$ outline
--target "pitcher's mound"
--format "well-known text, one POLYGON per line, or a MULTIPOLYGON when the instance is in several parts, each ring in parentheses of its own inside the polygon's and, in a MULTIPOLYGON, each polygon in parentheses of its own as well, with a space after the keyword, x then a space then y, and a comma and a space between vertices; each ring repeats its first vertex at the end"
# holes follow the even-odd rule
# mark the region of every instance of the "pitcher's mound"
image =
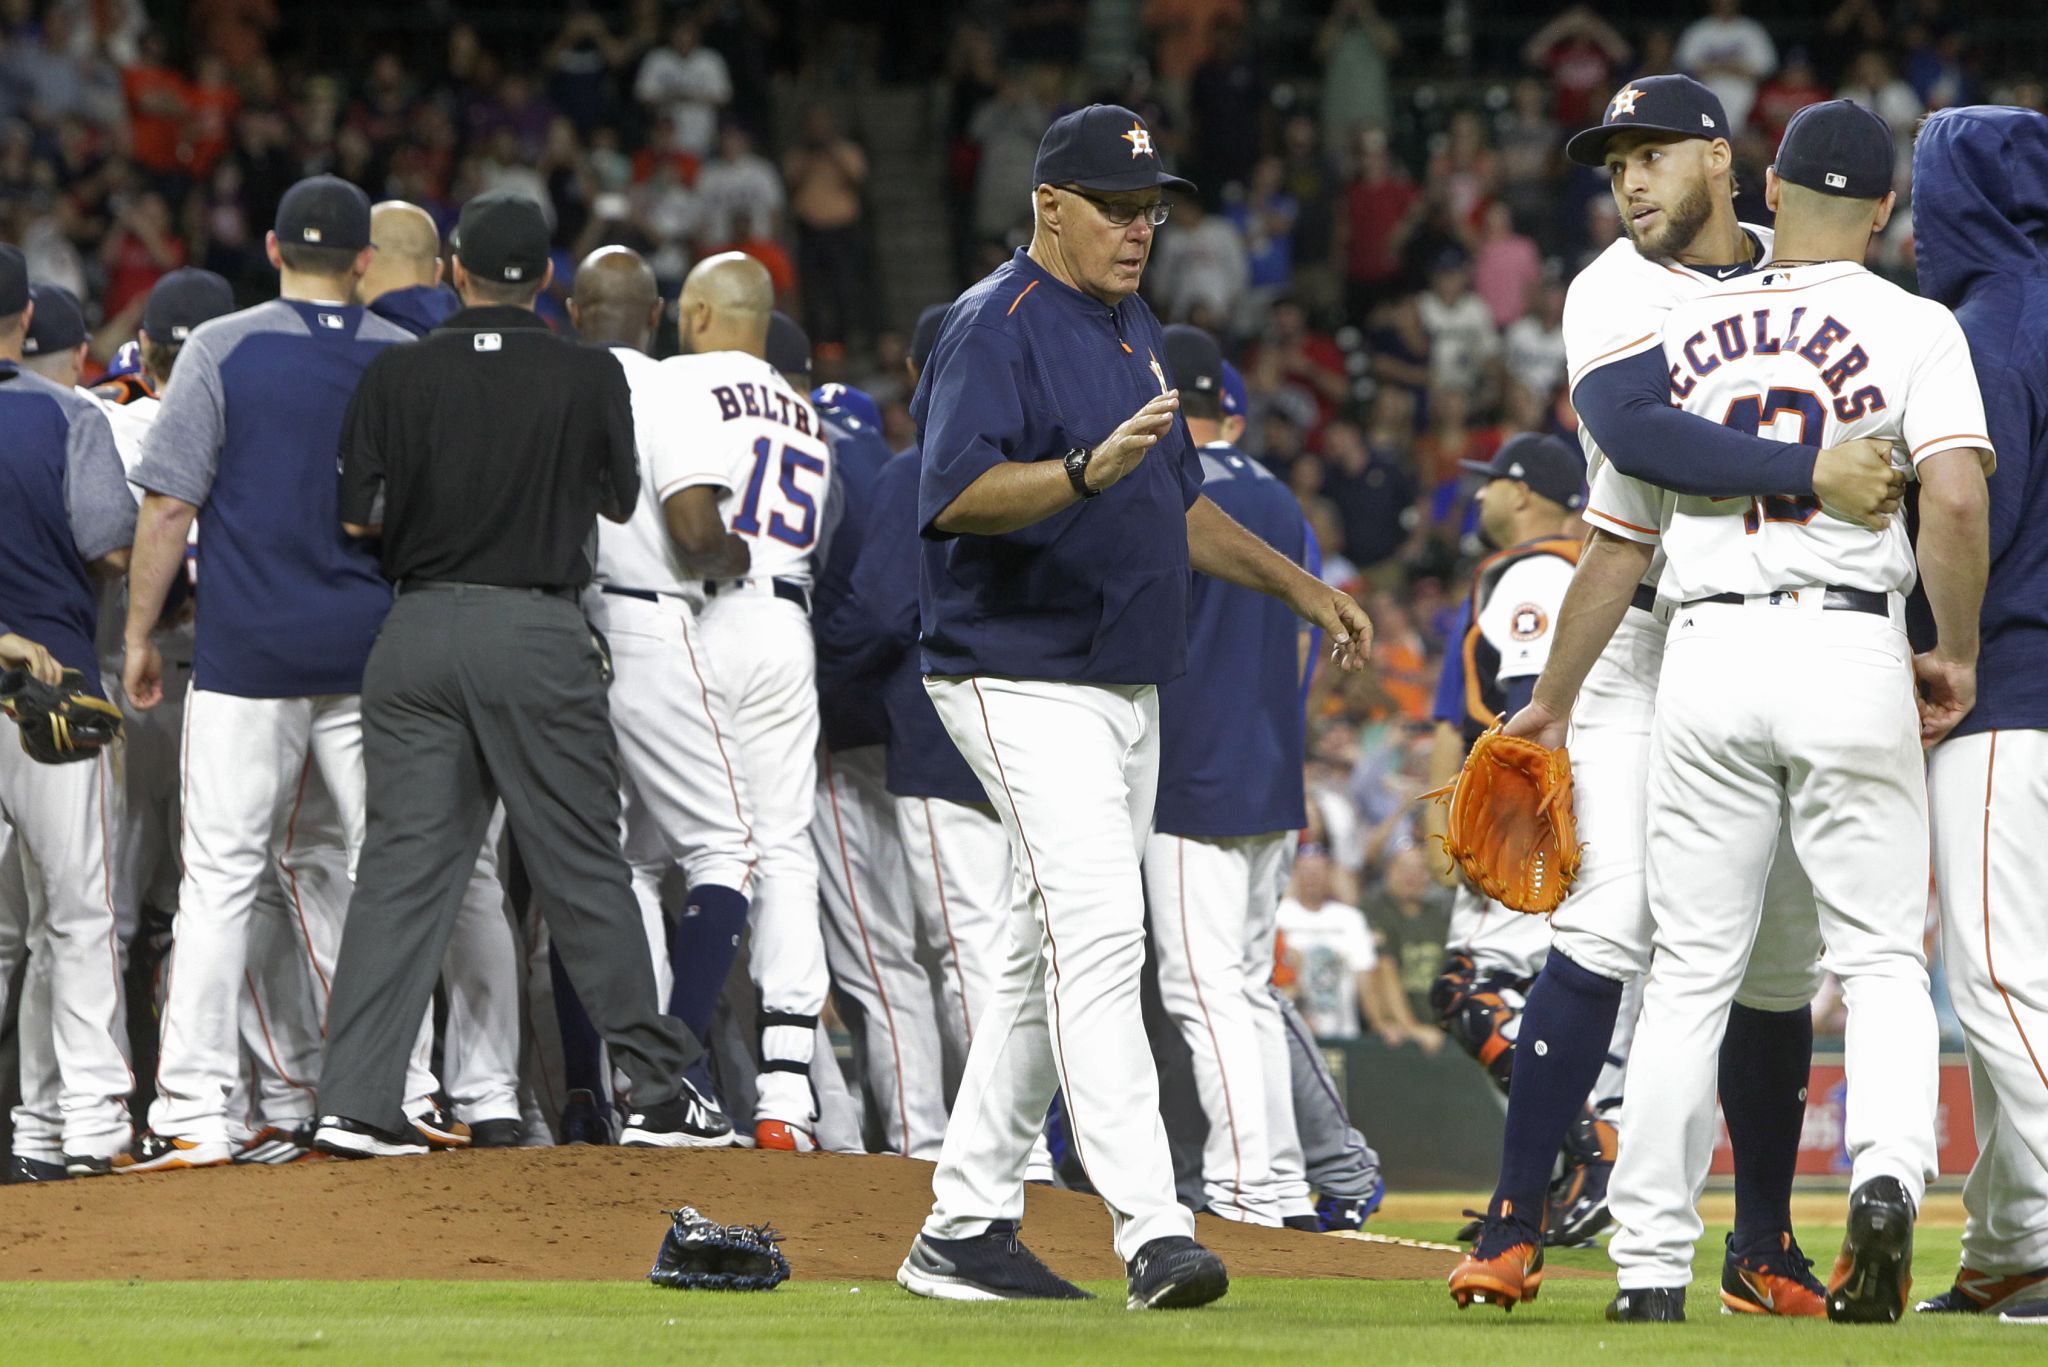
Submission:
MULTIPOLYGON (((795 1278, 811 1280, 890 1280, 931 1203, 931 1165, 894 1157, 576 1147, 484 1151, 358 1162, 317 1161, 282 1168, 244 1167, 0 1188, 0 1279, 635 1279, 648 1271, 668 1223, 661 1210, 685 1202, 726 1223, 771 1224, 781 1232, 795 1278)), ((1235 1277, 1410 1279, 1444 1277, 1455 1255, 1250 1227, 1203 1216, 1198 1237, 1222 1255, 1235 1277)), ((1025 1230, 1031 1247, 1058 1271, 1077 1279, 1121 1278, 1104 1206, 1093 1196, 1033 1187, 1025 1230)))

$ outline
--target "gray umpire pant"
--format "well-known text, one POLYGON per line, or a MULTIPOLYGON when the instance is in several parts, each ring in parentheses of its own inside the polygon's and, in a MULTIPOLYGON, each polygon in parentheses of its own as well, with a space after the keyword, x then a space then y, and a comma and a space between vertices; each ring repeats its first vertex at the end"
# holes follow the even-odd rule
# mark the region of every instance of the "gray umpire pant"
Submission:
POLYGON ((321 1111, 402 1132, 405 1071, 495 799, 503 799, 510 832, 571 981, 641 1108, 674 1099, 702 1047, 679 1021, 662 1013, 649 951, 620 845, 618 762, 597 649, 577 603, 543 591, 410 583, 391 610, 368 660, 362 695, 367 804, 365 841, 334 978, 320 1095, 321 1111))

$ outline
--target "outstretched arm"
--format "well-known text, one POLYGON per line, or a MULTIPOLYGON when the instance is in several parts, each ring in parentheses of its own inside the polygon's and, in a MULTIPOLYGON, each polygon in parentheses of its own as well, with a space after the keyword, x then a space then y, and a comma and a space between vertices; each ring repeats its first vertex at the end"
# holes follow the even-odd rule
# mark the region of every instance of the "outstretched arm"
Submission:
POLYGON ((1332 643, 1333 659, 1345 670, 1361 669, 1370 652, 1373 626, 1365 612, 1350 595, 1322 583, 1233 519, 1204 495, 1188 507, 1187 520, 1190 562, 1196 571, 1264 593, 1288 604, 1301 618, 1326 631, 1332 643))

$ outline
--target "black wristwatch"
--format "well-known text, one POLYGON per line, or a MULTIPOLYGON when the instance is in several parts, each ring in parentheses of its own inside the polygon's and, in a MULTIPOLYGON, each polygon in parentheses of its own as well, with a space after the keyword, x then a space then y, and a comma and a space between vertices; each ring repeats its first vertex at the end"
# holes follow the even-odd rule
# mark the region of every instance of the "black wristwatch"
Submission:
POLYGON ((1098 496, 1102 491, 1087 485, 1085 478, 1085 473, 1093 454, 1091 450, 1077 447, 1069 450, 1064 457, 1064 468, 1074 490, 1081 499, 1091 499, 1098 496))

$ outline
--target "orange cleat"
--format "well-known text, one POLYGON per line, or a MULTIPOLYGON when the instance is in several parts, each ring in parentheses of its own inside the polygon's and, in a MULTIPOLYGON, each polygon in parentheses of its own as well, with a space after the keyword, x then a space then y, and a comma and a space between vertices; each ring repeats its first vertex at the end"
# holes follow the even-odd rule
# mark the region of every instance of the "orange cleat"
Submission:
POLYGON ((1535 1301, 1543 1279, 1544 1247, 1541 1232, 1528 1227, 1513 1218, 1512 1202, 1503 1202, 1498 1213, 1490 1212, 1469 1255, 1449 1274, 1448 1283, 1452 1297, 1461 1310, 1474 1303, 1498 1305, 1508 1313, 1519 1303, 1535 1301))
POLYGON ((756 1147, 761 1150, 771 1150, 789 1152, 814 1152, 819 1147, 813 1134, 802 1127, 775 1120, 762 1120, 757 1123, 755 1130, 756 1147))
POLYGON ((1813 1276, 1811 1260, 1805 1257, 1790 1232, 1779 1232, 1738 1249, 1728 1235, 1720 1295, 1724 1313, 1756 1314, 1786 1317, 1824 1317, 1826 1313, 1826 1288, 1813 1276))

